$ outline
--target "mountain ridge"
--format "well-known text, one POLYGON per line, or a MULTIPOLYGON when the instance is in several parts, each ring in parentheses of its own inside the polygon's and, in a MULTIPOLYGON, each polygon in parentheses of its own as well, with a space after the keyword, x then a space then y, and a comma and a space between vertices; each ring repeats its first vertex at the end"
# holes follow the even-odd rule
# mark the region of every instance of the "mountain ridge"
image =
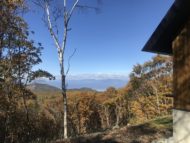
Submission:
MULTIPOLYGON (((44 92, 61 92, 61 89, 55 86, 48 84, 41 83, 35 82, 30 84, 26 87, 35 93, 44 92)), ((67 89, 67 91, 97 91, 94 89, 86 87, 81 87, 83 88, 77 88, 67 89)))
MULTIPOLYGON (((110 87, 121 88, 125 86, 128 82, 128 80, 126 79, 78 79, 80 80, 74 79, 75 80, 71 79, 73 80, 67 80, 66 83, 68 85, 68 89, 75 89, 88 88, 98 91, 104 91, 108 88, 110 87)), ((51 81, 42 79, 39 79, 35 81, 39 83, 47 84, 60 88, 61 82, 61 80, 59 79, 53 80, 51 81)))

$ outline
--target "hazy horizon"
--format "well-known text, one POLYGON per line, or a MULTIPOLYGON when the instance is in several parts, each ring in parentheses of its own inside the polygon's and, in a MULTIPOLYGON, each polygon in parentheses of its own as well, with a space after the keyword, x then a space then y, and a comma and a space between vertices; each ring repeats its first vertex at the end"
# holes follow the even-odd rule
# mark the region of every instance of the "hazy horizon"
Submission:
MULTIPOLYGON (((86 88, 90 88, 99 91, 105 91, 106 89, 110 87, 121 88, 125 86, 127 84, 128 80, 128 74, 124 75, 126 74, 103 74, 99 73, 97 74, 84 74, 68 75, 66 84, 68 85, 67 89, 75 89, 86 88)), ((56 87, 61 88, 61 81, 59 75, 58 77, 57 75, 55 80, 49 80, 45 78, 40 78, 34 81, 34 83, 39 83, 51 85, 56 87)))

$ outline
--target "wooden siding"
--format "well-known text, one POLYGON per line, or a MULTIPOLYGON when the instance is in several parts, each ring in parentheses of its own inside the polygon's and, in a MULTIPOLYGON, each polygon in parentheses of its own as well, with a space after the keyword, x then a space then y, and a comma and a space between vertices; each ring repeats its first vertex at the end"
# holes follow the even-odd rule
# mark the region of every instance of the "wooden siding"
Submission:
POLYGON ((179 34, 173 42, 173 46, 174 66, 174 108, 177 109, 190 111, 190 21, 188 22, 187 22, 180 34, 179 34))

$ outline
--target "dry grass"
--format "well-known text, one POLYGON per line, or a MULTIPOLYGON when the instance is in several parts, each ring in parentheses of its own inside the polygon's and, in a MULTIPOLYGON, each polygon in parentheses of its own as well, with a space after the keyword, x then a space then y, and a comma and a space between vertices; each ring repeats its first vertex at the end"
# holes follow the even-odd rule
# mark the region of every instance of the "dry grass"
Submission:
POLYGON ((108 131, 104 132, 95 133, 78 137, 76 138, 69 139, 62 141, 58 141, 55 143, 149 143, 154 140, 156 140, 162 138, 167 138, 171 136, 172 136, 172 117, 161 117, 163 118, 158 118, 154 120, 152 120, 143 124, 141 124, 133 126, 125 126, 121 128, 108 131))

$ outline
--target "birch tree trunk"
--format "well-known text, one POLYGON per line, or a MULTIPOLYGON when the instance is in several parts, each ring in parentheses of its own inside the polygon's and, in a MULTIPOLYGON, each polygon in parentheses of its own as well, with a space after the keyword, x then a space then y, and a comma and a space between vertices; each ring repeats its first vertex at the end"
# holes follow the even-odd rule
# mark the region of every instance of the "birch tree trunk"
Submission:
POLYGON ((66 46, 67 39, 68 25, 73 12, 79 1, 80 0, 75 0, 74 4, 73 5, 69 11, 67 8, 67 0, 63 0, 63 10, 64 28, 62 44, 60 44, 58 39, 58 35, 56 35, 53 29, 52 23, 50 15, 49 2, 50 1, 46 0, 45 3, 45 12, 47 17, 48 29, 50 33, 56 47, 58 52, 58 56, 60 67, 61 81, 61 85, 63 100, 63 123, 62 125, 64 134, 64 138, 68 138, 67 119, 67 101, 66 84, 66 76, 69 70, 69 66, 68 69, 65 74, 64 57, 64 53, 66 46))
MULTIPOLYGON (((46 15, 46 20, 48 27, 48 29, 53 40, 58 53, 59 62, 60 66, 61 81, 61 85, 63 100, 63 124, 64 138, 66 138, 68 137, 67 132, 67 103, 66 84, 66 75, 68 74, 70 66, 70 63, 68 62, 68 69, 67 69, 65 73, 64 58, 64 51, 65 53, 67 39, 68 31, 70 31, 69 24, 71 18, 76 7, 92 9, 97 10, 97 8, 84 5, 79 5, 79 0, 74 0, 72 5, 71 6, 67 4, 67 0, 62 0, 63 2, 63 9, 61 9, 62 14, 64 31, 63 30, 63 35, 61 43, 59 41, 58 31, 56 34, 54 31, 54 26, 52 23, 54 22, 55 25, 56 21, 55 20, 51 18, 50 14, 53 14, 51 13, 50 4, 52 2, 56 2, 56 0, 55 1, 51 0, 36 0, 35 3, 36 4, 44 9, 44 11, 46 15)), ((68 61, 69 61, 70 61, 70 59, 74 54, 76 50, 75 48, 75 50, 71 56, 70 56, 68 61)), ((57 31, 59 30, 57 29, 56 29, 57 31)), ((60 15, 59 13, 58 16, 60 15)))
POLYGON ((63 103, 63 124, 64 134, 64 138, 67 138, 68 137, 67 132, 67 101, 66 86, 65 82, 66 84, 66 78, 65 80, 66 77, 64 73, 64 67, 62 62, 61 66, 62 64, 61 69, 61 83, 62 87, 61 85, 62 89, 63 103))

